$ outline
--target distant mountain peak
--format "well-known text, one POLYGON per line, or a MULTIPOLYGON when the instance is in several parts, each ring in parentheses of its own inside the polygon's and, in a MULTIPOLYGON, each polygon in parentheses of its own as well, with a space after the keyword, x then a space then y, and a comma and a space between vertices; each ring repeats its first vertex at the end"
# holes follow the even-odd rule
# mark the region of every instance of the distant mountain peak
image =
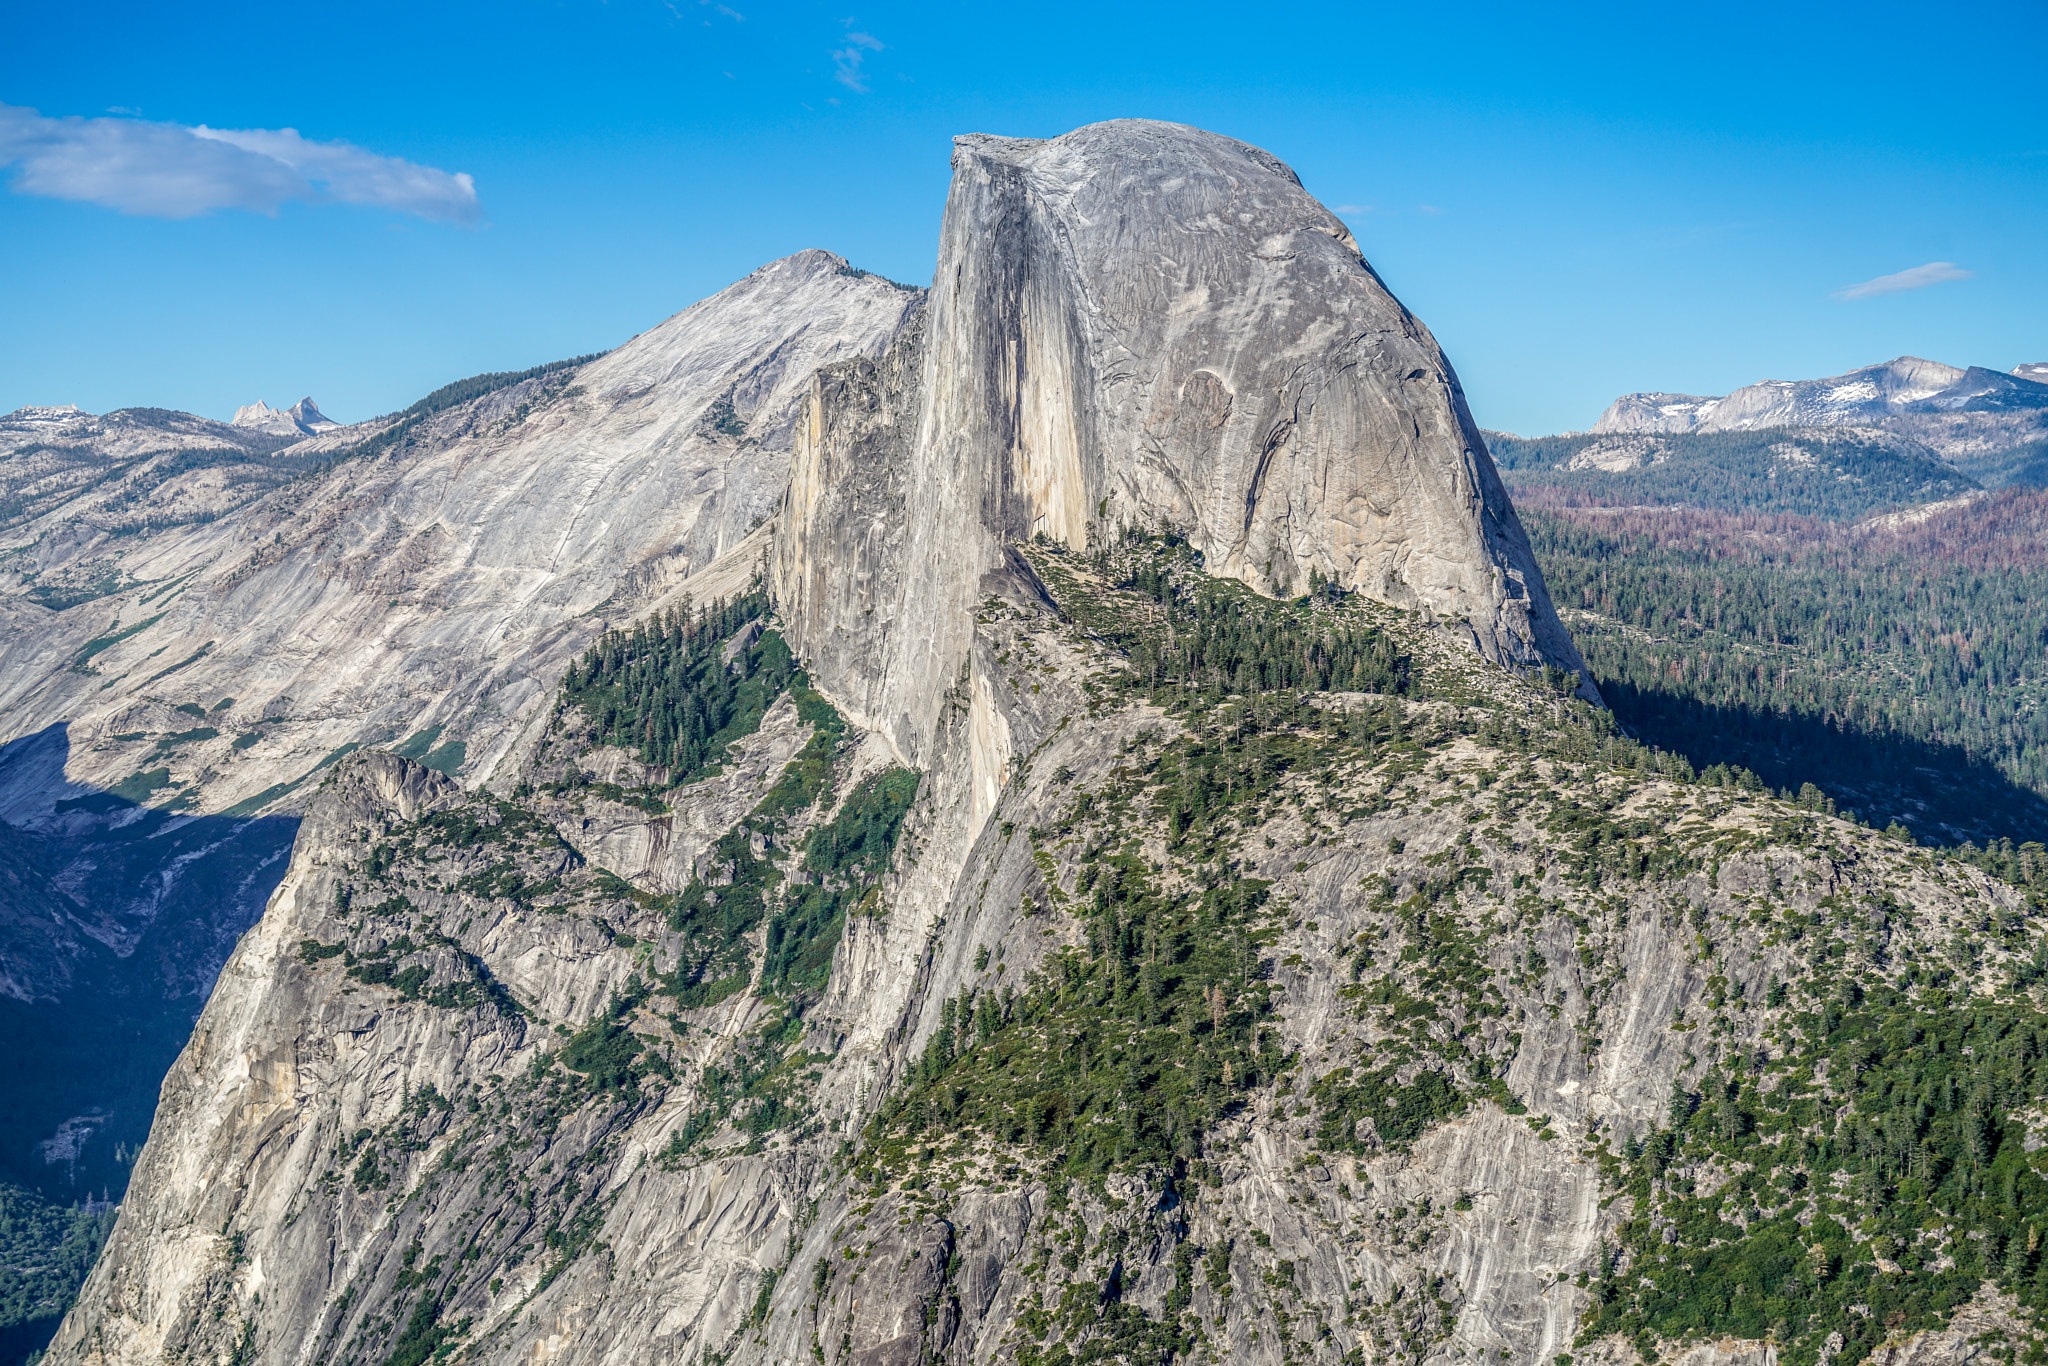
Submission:
POLYGON ((230 425, 282 435, 313 435, 341 426, 321 413, 313 399, 309 395, 288 409, 274 409, 262 400, 238 408, 230 425))
POLYGON ((320 411, 312 397, 308 396, 303 398, 286 413, 301 430, 312 433, 333 429, 342 425, 327 417, 320 411))
POLYGON ((2005 373, 1977 366, 1962 368, 1916 356, 1902 356, 1832 377, 1796 381, 1764 380, 1719 397, 1648 392, 1623 395, 1608 407, 1590 431, 1597 435, 1735 432, 1787 427, 1880 427, 1922 443, 1972 477, 1994 488, 2013 478, 2032 457, 2020 458, 2048 436, 2048 362, 2024 363, 2005 373))
POLYGON ((1764 380, 1719 397, 1655 392, 1624 395, 1611 404, 1591 430, 1596 433, 1746 430, 1788 425, 1835 425, 1881 417, 1936 400, 1970 376, 1968 370, 1914 356, 1903 356, 1836 376, 1804 381, 1764 380))
POLYGON ((0 422, 12 424, 38 424, 61 423, 95 416, 74 404, 48 406, 26 405, 0 418, 0 422))

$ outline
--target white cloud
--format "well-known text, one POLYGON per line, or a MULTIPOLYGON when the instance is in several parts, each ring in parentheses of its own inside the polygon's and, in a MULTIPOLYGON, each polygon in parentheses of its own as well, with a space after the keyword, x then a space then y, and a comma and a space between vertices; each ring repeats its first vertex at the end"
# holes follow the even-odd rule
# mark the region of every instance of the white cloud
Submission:
POLYGON ((842 50, 833 50, 831 55, 835 64, 835 80, 855 92, 866 93, 870 88, 860 69, 866 55, 855 47, 842 50))
POLYGON ((18 193, 89 202, 137 215, 184 219, 226 207, 273 214, 286 202, 343 203, 383 207, 437 221, 474 224, 482 214, 471 177, 365 151, 346 142, 312 142, 293 130, 227 130, 121 118, 45 118, 33 109, 0 105, 0 166, 14 166, 13 189, 18 193))
POLYGON ((1945 282, 1972 278, 1975 273, 1948 262, 1931 262, 1907 270, 1879 277, 1834 291, 1832 297, 1841 300, 1851 300, 1919 289, 1945 282))
POLYGON ((870 88, 861 67, 868 52, 885 50, 885 44, 870 34, 849 29, 846 38, 848 45, 845 49, 835 50, 830 53, 835 65, 835 80, 857 93, 866 93, 870 88))
POLYGON ((1356 204, 1341 204, 1337 206, 1336 211, 1339 215, 1348 216, 1365 215, 1373 212, 1373 206, 1356 204))

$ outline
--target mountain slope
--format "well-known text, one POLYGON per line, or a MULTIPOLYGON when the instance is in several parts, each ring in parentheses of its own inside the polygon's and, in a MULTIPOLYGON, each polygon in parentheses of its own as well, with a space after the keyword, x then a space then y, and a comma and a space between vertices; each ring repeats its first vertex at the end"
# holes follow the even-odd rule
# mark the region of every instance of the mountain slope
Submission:
MULTIPOLYGON (((1 464, 29 501, 6 535, 19 571, 0 598, 0 815, 11 858, 0 871, 0 1080, 11 1103, 0 1114, 0 1177, 64 1205, 121 1188, 150 1123, 158 1089, 219 969, 284 873, 302 805, 335 761, 362 745, 389 744, 442 770, 484 777, 529 727, 568 663, 614 614, 694 593, 708 599, 744 583, 760 552, 747 533, 779 492, 810 367, 880 350, 920 295, 857 272, 829 253, 809 252, 772 265, 604 357, 457 382, 389 418, 290 444, 180 414, 61 415, 35 424, 1 464), (192 482, 210 479, 215 502, 192 504, 192 482)), ((0 1267, 0 1304, 12 1303, 22 1271, 0 1267)))
MULTIPOLYGON (((503 1361, 1349 1360, 1553 1359, 1591 1322, 1606 1360, 1677 1359, 1686 1332, 1772 1331, 1799 1362, 1840 1332, 1858 1360, 1885 1335, 1922 1333, 1919 1361, 1967 1361, 1951 1320, 2028 1340, 2010 1296, 1963 1311, 1984 1278, 2035 1301, 2026 1222, 2048 1213, 2048 1188, 2027 1164, 2044 1013, 2010 984, 2035 980, 2040 893, 1617 743, 1597 714, 1494 672, 1408 617, 1351 600, 1288 617, 1153 542, 1094 559, 1031 553, 1065 621, 1032 599, 984 602, 972 663, 982 720, 954 708, 907 808, 872 807, 894 761, 792 685, 717 787, 674 789, 627 753, 590 747, 590 714, 571 704, 510 802, 472 794, 391 755, 345 761, 313 808, 279 899, 239 949, 176 1072, 116 1234, 53 1350, 54 1360, 153 1362, 196 1350, 266 1360, 405 1361, 445 1348, 503 1361), (1979 1099, 1985 1155, 2018 1203, 1973 1195, 1955 1091, 1927 1138, 1927 1192, 1887 1205, 1897 1174, 1862 1176, 1860 1126, 1888 1125, 1894 1080, 1925 1066, 1887 1030, 1951 1028, 2021 1069, 1979 1099), (1260 688, 1237 698, 1153 676, 1149 654, 1219 610, 1253 625, 1253 662, 1299 660, 1290 630, 1366 643, 1372 694, 1260 688), (662 829, 708 802, 736 821, 682 882, 625 883, 586 855, 585 830, 662 829), (994 723, 1026 754, 978 835, 962 842, 962 785, 977 732, 994 723), (1717 1255, 1727 1266, 1704 1299, 1657 1297, 1674 1259, 1717 1255), (1699 1225, 1704 1191, 1744 1195, 1699 1225), (1932 1199, 1951 1223, 1921 1232, 1932 1199)), ((677 656, 638 629, 592 652, 592 676, 677 656)))
POLYGON ((740 543, 781 491, 791 426, 810 368, 846 355, 878 352, 919 295, 852 272, 838 257, 811 251, 772 265, 595 362, 545 372, 399 424, 325 458, 352 455, 227 518, 106 547, 107 579, 117 591, 55 612, 21 595, 0 602, 0 702, 17 737, 62 724, 69 750, 56 777, 25 764, 7 770, 27 783, 0 788, 0 808, 15 827, 39 832, 63 825, 55 805, 108 791, 177 811, 240 817, 280 806, 339 755, 366 744, 391 744, 481 777, 510 750, 569 659, 603 627, 604 611, 649 604, 740 543))

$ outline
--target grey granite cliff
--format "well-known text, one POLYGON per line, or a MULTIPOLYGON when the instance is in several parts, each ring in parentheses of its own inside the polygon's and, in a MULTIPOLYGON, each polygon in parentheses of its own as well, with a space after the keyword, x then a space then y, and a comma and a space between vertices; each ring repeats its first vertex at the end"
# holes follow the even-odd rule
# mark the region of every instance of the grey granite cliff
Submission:
POLYGON ((1494 661, 1581 670, 1449 365, 1427 329, 1388 292, 1343 226, 1276 157, 1238 141, 1180 125, 1125 119, 1042 141, 976 135, 957 138, 936 274, 923 319, 880 361, 829 368, 817 377, 815 413, 799 440, 776 542, 773 585, 794 642, 863 721, 887 732, 906 757, 924 752, 938 701, 965 659, 966 624, 990 577, 1011 573, 1006 546, 1041 534, 1078 550, 1122 527, 1169 523, 1184 530, 1211 570, 1280 597, 1306 592, 1312 575, 1431 616, 1494 661))

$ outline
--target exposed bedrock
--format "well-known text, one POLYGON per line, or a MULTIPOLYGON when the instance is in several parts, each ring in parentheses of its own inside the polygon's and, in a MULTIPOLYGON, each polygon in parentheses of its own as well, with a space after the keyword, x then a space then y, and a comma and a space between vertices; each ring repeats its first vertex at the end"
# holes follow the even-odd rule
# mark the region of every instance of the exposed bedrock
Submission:
POLYGON ((1187 533, 1210 569, 1275 595, 1302 593, 1315 573, 1374 598, 1427 612, 1498 662, 1581 669, 1449 365, 1428 330, 1387 291, 1345 228, 1276 157, 1238 141, 1180 125, 1121 119, 1042 141, 973 135, 957 138, 936 274, 921 326, 908 327, 878 364, 857 359, 818 374, 810 423, 799 435, 774 558, 776 593, 803 651, 849 704, 911 756, 927 747, 936 709, 964 659, 974 603, 1008 575, 1004 546, 1042 533, 1076 548, 1118 527, 1169 522, 1187 533))

